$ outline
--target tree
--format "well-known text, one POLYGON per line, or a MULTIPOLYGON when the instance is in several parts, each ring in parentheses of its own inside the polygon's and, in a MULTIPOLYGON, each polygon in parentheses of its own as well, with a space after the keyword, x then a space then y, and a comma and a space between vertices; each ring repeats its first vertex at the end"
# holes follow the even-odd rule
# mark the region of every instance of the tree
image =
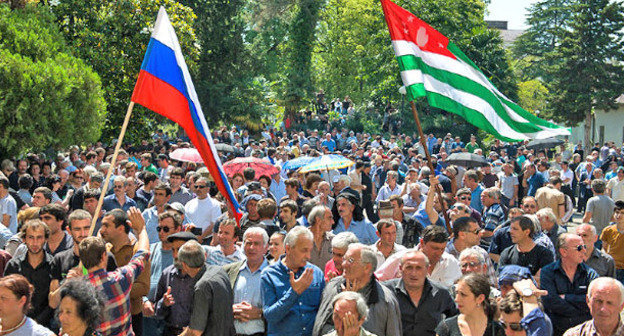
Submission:
POLYGON ((553 94, 549 102, 549 109, 554 118, 562 121, 571 126, 585 120, 585 146, 588 150, 590 143, 590 134, 593 111, 597 109, 608 111, 616 108, 616 100, 624 91, 624 67, 622 63, 624 59, 624 7, 619 1, 601 0, 586 0, 576 6, 574 18, 571 23, 571 30, 565 33, 561 44, 556 50, 556 56, 562 60, 561 64, 554 70, 554 79, 549 88, 553 94))
POLYGON ((294 114, 301 106, 303 101, 312 91, 311 60, 316 27, 319 15, 320 7, 323 2, 322 0, 299 0, 296 13, 290 25, 288 54, 286 83, 285 87, 284 100, 287 116, 294 114))
POLYGON ((521 106, 530 112, 536 113, 545 111, 547 108, 547 101, 549 92, 547 88, 541 81, 537 79, 532 79, 534 80, 525 81, 518 84, 519 90, 518 94, 519 98, 518 102, 520 106, 521 106))
POLYGON ((0 66, 0 127, 3 131, 0 141, 0 152, 2 157, 13 157, 27 150, 42 150, 52 147, 60 148, 75 144, 82 144, 98 140, 106 107, 99 76, 81 60, 71 55, 58 26, 54 22, 54 17, 45 9, 28 6, 23 9, 10 10, 8 5, 0 3, 0 66))
POLYGON ((515 57, 524 61, 517 64, 521 67, 522 78, 524 81, 536 78, 540 78, 546 82, 550 81, 552 73, 550 68, 558 64, 561 60, 553 55, 556 48, 560 45, 565 33, 570 27, 574 11, 573 6, 580 0, 542 0, 530 6, 527 18, 527 23, 530 27, 515 41, 512 49, 515 57))
MULTIPOLYGON (((192 10, 173 0, 63 0, 50 3, 50 7, 56 16, 62 32, 74 52, 92 66, 101 78, 108 105, 102 139, 111 139, 116 138, 121 127, 140 68, 155 19, 160 6, 164 6, 176 31, 186 61, 192 73, 199 53, 193 28, 195 17, 192 10)), ((145 139, 154 129, 157 124, 165 122, 165 118, 140 106, 135 106, 130 126, 125 139, 132 140, 145 139)))

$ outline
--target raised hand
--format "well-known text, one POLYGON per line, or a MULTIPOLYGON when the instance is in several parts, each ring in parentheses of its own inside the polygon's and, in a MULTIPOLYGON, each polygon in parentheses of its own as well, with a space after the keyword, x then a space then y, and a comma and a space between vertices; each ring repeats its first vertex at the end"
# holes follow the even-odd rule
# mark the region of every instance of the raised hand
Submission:
POLYGON ((128 210, 128 216, 135 234, 138 234, 144 229, 145 225, 145 221, 140 211, 135 207, 133 207, 128 210))
POLYGON ((298 279, 295 280, 294 272, 290 271, 290 283, 294 291, 300 296, 310 285, 313 279, 313 271, 311 268, 307 268, 298 279))
POLYGON ((167 291, 163 296, 163 301, 164 305, 168 307, 173 305, 174 303, 175 305, 175 301, 172 294, 171 293, 171 287, 169 287, 168 286, 167 291))

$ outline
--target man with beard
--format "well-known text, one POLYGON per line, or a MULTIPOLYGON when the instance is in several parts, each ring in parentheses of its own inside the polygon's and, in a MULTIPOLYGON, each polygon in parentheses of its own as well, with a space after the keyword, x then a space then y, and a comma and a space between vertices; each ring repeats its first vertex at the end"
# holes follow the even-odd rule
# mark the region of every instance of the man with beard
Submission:
POLYGON ((53 311, 48 303, 48 296, 51 278, 51 270, 53 257, 45 251, 44 246, 51 232, 42 220, 34 219, 26 222, 22 228, 24 242, 27 248, 27 253, 19 255, 9 261, 6 267, 4 275, 17 274, 21 274, 34 286, 34 290, 31 301, 32 309, 28 315, 41 325, 48 326, 53 315, 53 311))
MULTIPOLYGON (((57 308, 60 302, 60 292, 59 288, 61 282, 68 278, 82 275, 82 270, 77 268, 80 262, 79 253, 79 245, 82 240, 89 236, 89 231, 92 219, 92 216, 86 210, 78 209, 72 212, 67 219, 69 232, 73 241, 73 247, 55 255, 51 271, 51 278, 49 296, 50 307, 57 308)), ((111 272, 115 270, 117 266, 114 256, 109 252, 107 252, 108 257, 107 264, 107 271, 111 272)))

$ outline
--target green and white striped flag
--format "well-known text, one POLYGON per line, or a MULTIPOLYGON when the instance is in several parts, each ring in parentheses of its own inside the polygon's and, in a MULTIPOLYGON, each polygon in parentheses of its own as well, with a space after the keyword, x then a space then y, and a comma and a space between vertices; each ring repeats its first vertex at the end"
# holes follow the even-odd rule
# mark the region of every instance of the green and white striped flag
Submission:
POLYGON ((570 135, 570 130, 537 117, 510 100, 497 89, 471 60, 466 57, 460 49, 440 33, 414 15, 389 0, 381 0, 396 56, 400 67, 402 80, 409 99, 414 100, 418 97, 427 97, 429 105, 459 115, 470 123, 504 141, 519 141, 527 139, 541 139, 561 135, 570 135))

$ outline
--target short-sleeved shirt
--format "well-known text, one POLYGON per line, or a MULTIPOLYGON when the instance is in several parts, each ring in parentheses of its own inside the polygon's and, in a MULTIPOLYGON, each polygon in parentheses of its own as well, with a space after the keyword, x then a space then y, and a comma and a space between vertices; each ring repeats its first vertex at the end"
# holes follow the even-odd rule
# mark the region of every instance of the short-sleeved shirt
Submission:
POLYGON ((538 189, 535 194, 535 198, 539 209, 546 208, 551 208, 556 216, 559 224, 561 223, 561 219, 565 213, 559 213, 559 205, 565 205, 565 195, 561 192, 550 186, 546 186, 538 189))
POLYGON ((354 233, 358 239, 362 244, 370 245, 376 242, 378 238, 375 227, 373 225, 370 221, 365 219, 361 221, 352 220, 347 230, 346 229, 342 218, 340 218, 336 227, 333 232, 337 234, 341 232, 348 231, 354 233))
POLYGON ((607 188, 611 190, 611 196, 614 201, 616 201, 620 200, 624 201, 624 180, 620 181, 618 177, 617 176, 611 179, 610 179, 607 185, 607 188))
POLYGON ((185 205, 185 209, 186 217, 188 217, 189 222, 193 224, 198 228, 204 229, 208 228, 211 223, 215 223, 222 212, 221 213, 220 203, 209 196, 204 199, 194 198, 185 205))
POLYGON ((608 226, 610 222, 614 212, 615 207, 615 203, 609 196, 603 195, 596 195, 598 196, 591 197, 587 203, 586 208, 586 212, 592 212, 591 222, 596 228, 598 235, 600 235, 603 229, 608 226))
POLYGON ((5 214, 11 217, 8 228, 14 235, 17 231, 17 204, 15 200, 11 195, 7 194, 5 197, 0 199, 0 221, 5 214))
POLYGON ((613 224, 604 229, 600 235, 600 239, 603 243, 603 250, 607 253, 612 256, 615 261, 616 267, 618 269, 624 269, 624 232, 620 232, 617 228, 617 225, 613 224))
POLYGON ((21 336, 25 335, 34 336, 54 336, 55 334, 51 331, 45 327, 41 325, 36 323, 33 319, 27 317, 25 322, 22 326, 10 333, 6 334, 6 336, 21 336))
POLYGON ((499 261, 499 267, 513 264, 526 267, 530 270, 532 275, 534 275, 543 267, 553 262, 554 260, 554 256, 552 252, 543 246, 536 244, 532 250, 528 252, 520 252, 518 249, 516 244, 508 247, 501 253, 499 261))
POLYGON ((506 197, 510 199, 514 196, 515 188, 515 186, 519 185, 518 179, 516 175, 514 174, 507 176, 502 172, 498 174, 498 178, 500 182, 501 188, 501 193, 506 197))

